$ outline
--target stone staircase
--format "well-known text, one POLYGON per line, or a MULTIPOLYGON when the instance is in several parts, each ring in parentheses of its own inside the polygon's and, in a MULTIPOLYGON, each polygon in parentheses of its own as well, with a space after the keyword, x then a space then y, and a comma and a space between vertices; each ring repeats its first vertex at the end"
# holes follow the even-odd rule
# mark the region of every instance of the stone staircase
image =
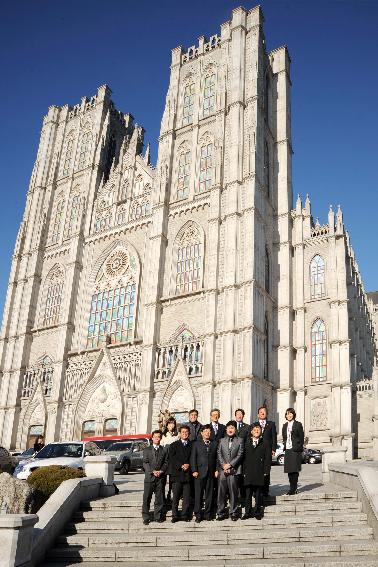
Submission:
POLYGON ((182 523, 171 524, 169 512, 165 524, 152 523, 144 527, 141 517, 141 492, 132 490, 112 498, 102 499, 84 503, 46 557, 45 567, 61 567, 83 562, 92 567, 115 563, 120 566, 151 567, 170 567, 177 565, 203 567, 247 566, 273 567, 293 565, 297 567, 350 567, 355 566, 378 567, 378 545, 355 493, 337 488, 331 492, 309 491, 293 496, 276 496, 267 507, 262 521, 252 520, 233 522, 226 520, 222 522, 182 523))

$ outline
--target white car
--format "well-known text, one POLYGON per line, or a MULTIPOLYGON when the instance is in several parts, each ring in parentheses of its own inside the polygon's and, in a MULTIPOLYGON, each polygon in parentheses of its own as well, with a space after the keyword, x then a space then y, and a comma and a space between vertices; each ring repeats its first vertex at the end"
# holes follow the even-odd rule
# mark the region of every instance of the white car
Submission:
POLYGON ((56 465, 66 466, 80 469, 84 469, 84 456, 93 456, 101 454, 101 451, 94 442, 70 441, 68 442, 57 442, 48 444, 38 453, 36 457, 24 462, 19 463, 16 467, 13 476, 19 479, 26 480, 33 471, 38 468, 47 466, 56 465))

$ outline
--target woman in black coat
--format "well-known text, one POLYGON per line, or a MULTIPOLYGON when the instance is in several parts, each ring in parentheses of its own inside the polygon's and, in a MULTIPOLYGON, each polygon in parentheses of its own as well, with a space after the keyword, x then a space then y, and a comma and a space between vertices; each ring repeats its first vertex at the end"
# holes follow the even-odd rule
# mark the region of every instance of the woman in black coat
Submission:
POLYGON ((296 421, 296 411, 292 408, 288 408, 285 413, 286 423, 283 425, 282 432, 285 454, 284 461, 284 470, 288 475, 290 485, 290 489, 287 495, 293 495, 298 493, 297 487, 298 485, 299 473, 301 470, 303 446, 304 444, 304 432, 302 424, 298 421, 296 421))
POLYGON ((246 440, 245 445, 243 469, 244 485, 246 490, 245 509, 243 520, 254 517, 259 520, 263 518, 263 499, 264 477, 269 474, 271 463, 271 448, 269 444, 261 438, 262 433, 260 424, 254 424, 246 440), (252 497, 253 493, 255 497, 255 506, 252 510, 252 497))

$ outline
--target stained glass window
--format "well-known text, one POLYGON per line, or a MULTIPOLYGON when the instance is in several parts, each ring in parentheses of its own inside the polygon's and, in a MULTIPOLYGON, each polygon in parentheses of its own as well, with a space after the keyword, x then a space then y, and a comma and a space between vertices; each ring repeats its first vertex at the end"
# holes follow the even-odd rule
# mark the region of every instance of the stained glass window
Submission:
POLYGON ((190 165, 191 160, 189 151, 180 154, 179 161, 178 181, 177 192, 177 198, 182 199, 187 197, 189 192, 190 165))
POLYGON ((119 424, 119 420, 116 418, 110 418, 106 420, 105 419, 104 428, 104 436, 107 436, 116 435, 118 431, 119 424))
POLYGON ((94 348, 105 344, 109 341, 113 344, 128 341, 132 339, 134 334, 135 312, 135 298, 136 288, 135 283, 130 283, 125 286, 95 293, 92 297, 87 337, 87 348, 94 348))
POLYGON ((327 380, 327 352, 326 333, 324 321, 319 319, 314 322, 311 331, 311 373, 312 381, 318 382, 327 380))
POLYGON ((214 112, 215 102, 215 74, 211 74, 205 78, 204 86, 203 105, 203 115, 204 117, 208 116, 214 112))
POLYGON ((183 246, 179 246, 178 250, 176 282, 176 293, 190 292, 200 289, 201 281, 202 248, 200 243, 190 244, 183 246))
POLYGON ((84 168, 87 164, 87 160, 90 147, 91 143, 91 132, 89 131, 85 131, 82 136, 79 156, 78 161, 78 169, 80 169, 84 168))
POLYGON ((91 437, 95 435, 95 421, 93 420, 88 420, 90 421, 85 421, 82 426, 82 439, 89 437, 91 437))
POLYGON ((54 220, 52 229, 51 240, 51 244, 53 244, 57 243, 60 237, 60 234, 63 220, 64 208, 64 200, 60 200, 56 205, 54 220))
POLYGON ((151 210, 150 202, 148 201, 143 201, 145 202, 136 203, 133 207, 131 216, 132 220, 136 220, 140 218, 142 218, 150 214, 151 210))
POLYGON ((73 142, 74 142, 73 138, 69 138, 67 142, 65 158, 63 169, 63 176, 67 176, 69 174, 71 166, 72 155, 73 149, 73 142))
POLYGON ((312 299, 320 298, 325 296, 325 263, 323 259, 320 255, 316 255, 312 260, 310 266, 311 295, 312 299))
POLYGON ((191 84, 186 86, 184 91, 183 110, 183 123, 184 125, 192 123, 193 119, 194 104, 195 86, 194 82, 191 84))
POLYGON ((201 147, 200 166, 200 173, 199 192, 204 192, 211 188, 212 184, 213 172, 213 162, 212 158, 213 150, 213 146, 211 143, 205 145, 201 147))
POLYGON ((66 230, 66 234, 68 237, 77 232, 80 223, 81 215, 81 195, 74 195, 71 200, 70 206, 69 217, 67 226, 66 230))

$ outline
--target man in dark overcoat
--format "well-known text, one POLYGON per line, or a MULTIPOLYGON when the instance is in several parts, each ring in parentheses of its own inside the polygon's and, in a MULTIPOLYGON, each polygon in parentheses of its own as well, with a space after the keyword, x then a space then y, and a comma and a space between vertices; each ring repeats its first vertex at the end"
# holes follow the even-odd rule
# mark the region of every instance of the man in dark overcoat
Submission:
POLYGON ((260 424, 253 424, 250 435, 246 440, 244 448, 243 477, 246 494, 245 501, 245 513, 242 519, 244 520, 253 517, 261 521, 263 515, 263 490, 265 477, 269 474, 271 463, 271 448, 267 441, 263 439, 260 424), (255 507, 252 509, 252 496, 255 495, 255 507))
POLYGON ((214 480, 218 474, 216 467, 217 463, 217 446, 216 442, 210 440, 211 432, 211 426, 208 424, 202 426, 201 437, 192 445, 190 466, 194 479, 195 499, 194 512, 196 519, 196 523, 200 523, 202 519, 202 505, 204 499, 204 520, 211 520, 213 499, 214 495, 214 480))
POLYGON ((182 425, 180 429, 180 439, 172 443, 169 447, 169 463, 168 472, 172 481, 172 524, 180 520, 186 521, 190 521, 189 515, 190 501, 190 483, 191 479, 190 464, 190 460, 192 444, 189 440, 190 431, 188 425, 182 425), (179 516, 178 508, 181 494, 183 498, 181 519, 179 516))
MULTIPOLYGON (((262 437, 265 442, 270 446, 271 452, 271 456, 274 456, 277 448, 277 432, 275 422, 267 419, 268 413, 266 406, 261 406, 258 410, 258 419, 255 423, 260 425, 262 433, 262 437)), ((264 485, 263 490, 263 497, 269 497, 270 477, 270 469, 268 473, 265 477, 264 485)))
POLYGON ((143 454, 143 466, 145 473, 142 512, 143 524, 148 525, 150 521, 150 505, 153 493, 155 494, 154 513, 154 520, 160 523, 164 521, 163 515, 164 499, 164 493, 165 477, 168 465, 168 456, 166 451, 160 445, 162 435, 160 430, 155 430, 152 434, 152 444, 144 449, 143 454))

